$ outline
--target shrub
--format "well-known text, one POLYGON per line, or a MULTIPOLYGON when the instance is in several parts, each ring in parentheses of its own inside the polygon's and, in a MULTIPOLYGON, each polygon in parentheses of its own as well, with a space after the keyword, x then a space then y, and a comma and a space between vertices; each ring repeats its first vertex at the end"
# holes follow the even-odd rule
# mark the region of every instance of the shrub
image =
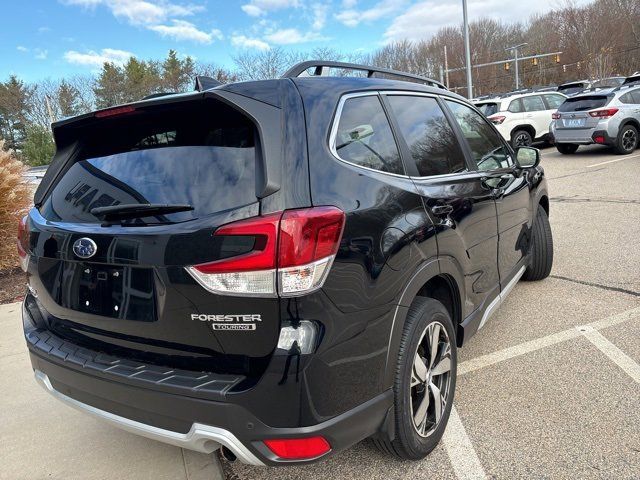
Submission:
POLYGON ((11 268, 18 266, 18 259, 16 245, 17 228, 19 220, 26 212, 31 203, 32 197, 32 189, 25 181, 22 175, 25 169, 24 165, 17 159, 12 151, 4 149, 4 141, 0 140, 0 270, 11 268))

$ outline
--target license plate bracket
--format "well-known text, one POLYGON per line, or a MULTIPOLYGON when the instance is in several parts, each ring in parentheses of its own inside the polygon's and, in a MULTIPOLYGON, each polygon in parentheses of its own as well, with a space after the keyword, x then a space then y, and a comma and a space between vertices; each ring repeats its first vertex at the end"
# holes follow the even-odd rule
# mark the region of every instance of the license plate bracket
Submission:
POLYGON ((66 262, 62 272, 61 285, 67 285, 71 288, 63 288, 61 302, 62 306, 84 313, 126 320, 151 321, 155 320, 155 300, 152 269, 123 266, 108 266, 97 264, 78 262, 66 262))

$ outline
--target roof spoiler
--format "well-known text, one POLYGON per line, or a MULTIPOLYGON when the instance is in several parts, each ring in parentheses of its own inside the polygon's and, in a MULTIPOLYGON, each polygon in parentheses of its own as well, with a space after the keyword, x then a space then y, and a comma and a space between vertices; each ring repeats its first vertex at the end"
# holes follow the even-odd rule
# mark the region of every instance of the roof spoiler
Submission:
POLYGON ((221 85, 223 83, 211 77, 205 76, 195 76, 195 90, 200 92, 214 88, 221 85))

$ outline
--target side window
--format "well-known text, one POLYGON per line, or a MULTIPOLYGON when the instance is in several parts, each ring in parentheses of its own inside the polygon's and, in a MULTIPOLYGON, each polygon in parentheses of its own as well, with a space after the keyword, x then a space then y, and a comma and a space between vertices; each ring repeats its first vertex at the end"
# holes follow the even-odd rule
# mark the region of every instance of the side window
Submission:
POLYGON ((538 111, 542 111, 547 110, 542 99, 540 96, 529 96, 527 97, 523 97, 522 99, 525 111, 528 112, 538 111))
POLYGON ((557 109, 563 102, 564 104, 565 97, 564 97, 560 95, 551 94, 547 94, 549 95, 544 95, 544 97, 548 106, 548 109, 557 109))
POLYGON ((460 103, 447 100, 446 101, 462 131, 477 164, 479 170, 484 171, 511 167, 513 163, 508 150, 498 133, 493 129, 481 115, 469 107, 460 103))
POLYGON ((401 133, 409 148, 413 159, 416 164, 420 176, 428 176, 460 172, 466 170, 464 155, 457 138, 443 111, 435 98, 419 96, 390 95, 386 97, 389 102, 397 120, 401 133))
POLYGON ((522 113, 524 110, 521 99, 520 98, 514 100, 510 102, 508 109, 509 112, 514 113, 522 113))
POLYGON ((632 92, 628 92, 620 97, 619 100, 622 103, 626 104, 630 104, 634 103, 633 100, 631 93, 632 92))
POLYGON ((635 104, 640 104, 640 89, 638 89, 631 92, 630 92, 632 96, 634 101, 632 102, 635 104))
POLYGON ((350 98, 345 101, 339 121, 333 147, 340 158, 354 164, 388 173, 400 174, 404 173, 398 150, 388 120, 377 95, 350 98))

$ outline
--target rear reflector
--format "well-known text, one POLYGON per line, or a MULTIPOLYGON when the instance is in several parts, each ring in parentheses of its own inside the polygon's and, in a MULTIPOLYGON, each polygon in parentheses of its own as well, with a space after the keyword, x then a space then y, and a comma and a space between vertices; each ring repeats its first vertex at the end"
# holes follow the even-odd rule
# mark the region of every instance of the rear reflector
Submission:
POLYGON ((605 137, 603 136, 597 136, 593 137, 594 142, 600 144, 604 144, 606 141, 605 137))
POLYGON ((21 267, 23 271, 27 272, 28 257, 29 231, 27 221, 29 216, 25 216, 21 218, 18 225, 17 240, 17 249, 21 267))
POLYGON ((121 107, 118 107, 100 111, 97 112, 93 115, 97 118, 101 118, 121 115, 133 112, 135 111, 135 107, 131 106, 125 106, 121 107))
POLYGON ((604 109, 600 110, 590 111, 589 114, 592 117, 605 119, 609 118, 614 115, 618 112, 618 108, 610 108, 608 109, 604 109))
POLYGON ((281 459, 292 460, 306 460, 316 458, 329 452, 332 449, 326 439, 320 436, 306 438, 292 439, 265 440, 264 443, 275 455, 281 459))
POLYGON ((214 236, 230 236, 237 235, 254 237, 254 249, 248 253, 217 261, 186 267, 190 274, 207 290, 217 293, 247 296, 275 296, 278 292, 285 297, 305 294, 318 289, 323 285, 339 246, 345 219, 344 213, 336 207, 315 207, 306 209, 292 210, 243 220, 222 226, 214 232, 214 236))

